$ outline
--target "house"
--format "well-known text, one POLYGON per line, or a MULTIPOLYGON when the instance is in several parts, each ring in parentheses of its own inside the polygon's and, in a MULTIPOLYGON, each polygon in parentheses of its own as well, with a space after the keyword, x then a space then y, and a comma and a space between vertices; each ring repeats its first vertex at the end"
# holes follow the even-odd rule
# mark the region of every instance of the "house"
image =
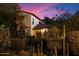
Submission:
MULTIPOLYGON (((38 38, 48 38, 48 34, 50 37, 51 38, 52 38, 56 36, 57 36, 57 34, 59 34, 58 37, 60 35, 60 32, 59 28, 55 27, 57 26, 51 26, 50 28, 50 25, 45 24, 41 19, 34 14, 29 12, 23 11, 21 9, 21 12, 24 17, 21 21, 20 19, 20 21, 23 25, 25 29, 23 30, 25 30, 25 34, 28 35, 34 36, 38 38)), ((19 26, 18 27, 19 29, 19 26)), ((22 29, 22 28, 21 27, 21 29, 22 29)), ((56 37, 56 38, 57 38, 57 37, 56 37)))
MULTIPOLYGON (((43 28, 46 28, 46 26, 44 25, 44 23, 42 22, 42 20, 35 15, 29 12, 23 11, 21 10, 21 12, 24 17, 22 20, 19 21, 24 25, 24 28, 25 28, 25 33, 26 33, 26 35, 36 36, 37 35, 38 36, 42 35, 40 33, 45 30, 43 28), (41 32, 39 33, 40 30, 41 32), (39 27, 38 29, 37 27, 39 27), (39 29, 39 30, 38 30, 39 29), (42 30, 42 31, 41 30, 42 30)), ((42 36, 41 37, 42 37, 42 36)))
POLYGON ((35 37, 40 38, 47 38, 48 36, 47 31, 48 33, 48 26, 45 24, 37 24, 33 29, 35 36, 35 37))
MULTIPOLYGON (((12 48, 14 48, 14 45, 20 46, 19 47, 21 47, 23 49, 25 48, 25 43, 27 42, 24 40, 20 38, 25 38, 27 36, 31 35, 31 36, 40 37, 40 38, 43 37, 42 34, 44 34, 46 26, 44 25, 44 23, 41 21, 41 19, 36 16, 36 15, 32 14, 32 13, 26 12, 21 10, 21 15, 23 15, 23 18, 17 20, 16 23, 14 24, 15 28, 13 29, 13 31, 11 31, 11 35, 10 36, 13 38, 11 39, 11 46, 12 46, 12 48), (20 44, 21 42, 22 44, 20 44)), ((12 29, 11 29, 12 30, 12 29)), ((15 47, 16 47, 16 46, 15 47)))

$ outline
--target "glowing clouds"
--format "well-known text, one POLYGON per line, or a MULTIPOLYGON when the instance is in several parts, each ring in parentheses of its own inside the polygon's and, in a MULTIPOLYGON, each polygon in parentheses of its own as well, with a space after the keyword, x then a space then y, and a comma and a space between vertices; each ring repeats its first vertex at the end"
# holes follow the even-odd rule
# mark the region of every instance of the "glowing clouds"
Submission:
POLYGON ((56 9, 56 8, 58 4, 52 3, 29 3, 25 4, 20 4, 22 10, 30 12, 36 15, 40 18, 43 19, 45 15, 46 16, 47 16, 51 18, 57 14, 61 14, 65 11, 62 10, 62 11, 56 9))

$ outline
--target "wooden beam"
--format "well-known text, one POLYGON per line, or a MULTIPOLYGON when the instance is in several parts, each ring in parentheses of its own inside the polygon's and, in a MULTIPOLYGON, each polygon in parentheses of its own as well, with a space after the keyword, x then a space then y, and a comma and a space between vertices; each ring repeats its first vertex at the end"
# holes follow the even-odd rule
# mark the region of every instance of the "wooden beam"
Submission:
POLYGON ((63 27, 63 56, 65 56, 65 24, 63 27))

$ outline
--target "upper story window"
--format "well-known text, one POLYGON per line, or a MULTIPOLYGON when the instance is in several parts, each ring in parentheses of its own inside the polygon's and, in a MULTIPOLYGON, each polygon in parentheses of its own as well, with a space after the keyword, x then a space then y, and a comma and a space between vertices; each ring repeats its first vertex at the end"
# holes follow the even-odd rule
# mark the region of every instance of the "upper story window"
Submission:
POLYGON ((32 23, 34 26, 34 18, 32 18, 32 23))

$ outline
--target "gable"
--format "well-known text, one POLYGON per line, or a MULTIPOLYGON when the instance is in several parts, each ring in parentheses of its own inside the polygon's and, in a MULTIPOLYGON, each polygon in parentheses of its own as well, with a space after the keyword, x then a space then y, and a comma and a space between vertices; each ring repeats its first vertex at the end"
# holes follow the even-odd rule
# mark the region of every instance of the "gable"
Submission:
POLYGON ((22 13, 23 11, 23 13, 31 15, 38 19, 38 20, 42 22, 42 20, 34 14, 26 11, 21 10, 22 13))

